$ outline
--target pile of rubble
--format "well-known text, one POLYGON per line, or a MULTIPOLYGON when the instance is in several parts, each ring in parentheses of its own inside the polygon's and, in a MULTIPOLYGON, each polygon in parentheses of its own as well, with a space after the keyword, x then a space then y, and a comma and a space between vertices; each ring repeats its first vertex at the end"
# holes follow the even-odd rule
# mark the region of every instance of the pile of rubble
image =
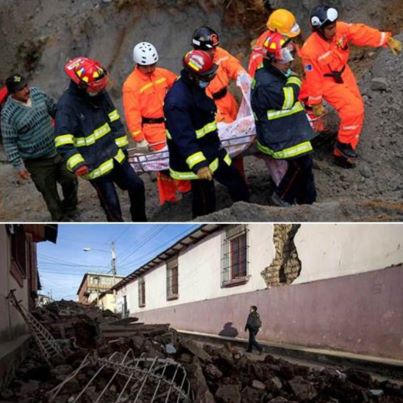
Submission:
POLYGON ((63 356, 53 360, 51 367, 45 363, 36 348, 32 348, 29 356, 18 370, 14 381, 0 396, 0 403, 15 402, 23 403, 40 402, 163 402, 269 402, 273 403, 292 402, 403 402, 403 387, 390 382, 373 379, 369 374, 353 369, 314 367, 292 364, 285 360, 266 355, 259 356, 246 353, 227 344, 223 346, 202 345, 178 333, 167 325, 147 325, 137 322, 134 318, 118 320, 110 313, 106 315, 95 308, 87 308, 70 302, 62 310, 58 305, 35 312, 38 318, 43 317, 55 338, 65 331, 65 336, 74 333, 74 343, 63 349, 63 356), (82 338, 81 332, 72 332, 77 324, 82 330, 85 315, 88 327, 98 324, 90 342, 88 333, 82 338), (66 315, 67 309, 75 315, 66 315))
POLYGON ((101 310, 95 306, 91 305, 85 305, 70 301, 61 300, 56 302, 51 303, 38 308, 32 312, 33 316, 43 324, 53 335, 57 339, 70 339, 72 343, 80 347, 92 348, 96 346, 96 342, 99 332, 99 328, 101 324, 115 321, 121 317, 108 310, 101 310))

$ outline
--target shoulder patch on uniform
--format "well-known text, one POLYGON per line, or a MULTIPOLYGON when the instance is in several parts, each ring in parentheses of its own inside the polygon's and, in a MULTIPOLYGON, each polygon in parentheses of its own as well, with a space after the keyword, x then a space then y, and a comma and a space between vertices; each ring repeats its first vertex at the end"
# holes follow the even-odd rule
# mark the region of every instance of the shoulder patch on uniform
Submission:
POLYGON ((309 72, 312 71, 313 71, 313 66, 311 64, 307 64, 304 66, 304 70, 309 72))

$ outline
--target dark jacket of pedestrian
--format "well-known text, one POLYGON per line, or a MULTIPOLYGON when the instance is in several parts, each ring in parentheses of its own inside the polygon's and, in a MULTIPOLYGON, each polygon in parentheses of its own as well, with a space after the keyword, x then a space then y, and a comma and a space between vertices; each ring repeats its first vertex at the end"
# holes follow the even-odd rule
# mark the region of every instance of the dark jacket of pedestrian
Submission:
POLYGON ((257 311, 257 307, 252 305, 249 313, 245 327, 245 331, 249 331, 249 338, 248 343, 247 352, 252 352, 254 347, 261 353, 263 350, 262 346, 256 341, 256 336, 258 332, 262 325, 261 321, 260 316, 257 311))
POLYGON ((262 324, 259 313, 257 311, 253 311, 249 313, 245 327, 245 331, 249 329, 257 333, 257 332, 260 328, 262 325, 262 324))

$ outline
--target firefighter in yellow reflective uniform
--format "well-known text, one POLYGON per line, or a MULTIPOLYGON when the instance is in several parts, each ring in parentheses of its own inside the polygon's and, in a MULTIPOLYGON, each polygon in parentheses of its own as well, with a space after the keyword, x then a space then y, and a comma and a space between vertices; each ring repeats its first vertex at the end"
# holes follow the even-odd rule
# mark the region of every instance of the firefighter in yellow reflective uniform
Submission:
POLYGON ((215 191, 213 179, 216 179, 227 188, 233 201, 248 201, 249 197, 248 191, 245 181, 233 165, 230 157, 221 144, 218 134, 215 116, 217 110, 214 101, 206 95, 205 89, 214 77, 218 67, 213 61, 209 54, 201 50, 192 50, 185 55, 183 61, 184 68, 180 77, 169 91, 165 99, 164 108, 167 130, 167 141, 169 152, 170 174, 174 179, 185 180, 191 180, 193 200, 193 217, 204 215, 215 211, 215 191))
POLYGON ((77 175, 89 180, 92 186, 96 189, 101 205, 105 212, 108 221, 123 221, 119 200, 114 184, 129 192, 131 217, 133 221, 146 221, 145 206, 145 191, 143 182, 136 174, 127 161, 127 138, 118 113, 105 89, 108 81, 108 76, 105 69, 96 61, 83 57, 78 57, 69 61, 65 66, 65 71, 71 80, 69 87, 62 96, 57 105, 55 133, 55 143, 57 151, 64 157, 68 169, 77 175))
POLYGON ((275 159, 288 160, 288 169, 284 176, 271 197, 272 204, 285 207, 295 203, 302 204, 312 204, 316 199, 316 192, 313 174, 313 165, 311 156, 312 148, 310 141, 313 137, 313 132, 308 121, 303 107, 298 99, 301 84, 301 80, 290 70, 293 59, 290 49, 283 47, 284 39, 281 34, 275 33, 268 38, 264 45, 267 53, 263 62, 263 66, 256 71, 255 79, 252 85, 251 104, 255 116, 257 137, 256 147, 263 153, 275 159))

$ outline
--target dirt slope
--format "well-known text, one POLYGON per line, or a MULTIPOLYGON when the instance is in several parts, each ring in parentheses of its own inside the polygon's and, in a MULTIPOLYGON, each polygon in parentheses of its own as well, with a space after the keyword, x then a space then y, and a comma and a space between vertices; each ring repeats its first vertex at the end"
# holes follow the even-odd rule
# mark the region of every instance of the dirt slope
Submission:
MULTIPOLYGON (((75 1, 49 0, 3 0, 0 12, 0 32, 4 40, 0 52, 0 79, 17 70, 30 76, 32 84, 40 86, 56 98, 61 94, 68 81, 63 74, 62 67, 67 58, 81 54, 96 57, 108 66, 113 79, 111 92, 120 108, 120 86, 132 67, 131 50, 134 44, 144 39, 154 43, 160 51, 161 65, 179 72, 181 55, 188 49, 191 35, 196 26, 207 23, 222 33, 222 45, 237 55, 248 55, 248 43, 264 25, 266 14, 259 1, 172 1, 90 0, 75 1)), ((358 49, 352 52, 352 66, 361 76, 360 84, 366 103, 366 120, 359 151, 361 162, 355 170, 346 170, 333 166, 328 145, 323 145, 317 149, 315 156, 315 174, 318 191, 318 203, 336 206, 342 198, 347 204, 361 207, 370 205, 372 200, 379 200, 385 203, 385 212, 379 216, 400 220, 400 210, 394 202, 402 199, 403 187, 403 170, 402 147, 400 139, 403 126, 403 56, 395 57, 387 50, 358 49), (396 214, 391 214, 390 207, 396 206, 396 214)), ((0 219, 6 221, 47 221, 49 217, 43 202, 32 183, 22 183, 16 179, 13 169, 8 164, 0 163, 0 219)), ((396 31, 403 26, 403 3, 393 0, 387 2, 340 0, 336 2, 345 20, 364 22, 396 31)), ((142 175, 146 184, 148 217, 153 221, 186 221, 191 219, 191 204, 189 196, 176 205, 159 208, 155 186, 155 175, 142 175)), ((246 157, 247 176, 252 195, 252 203, 265 206, 271 191, 264 165, 254 157, 246 157)), ((79 192, 81 216, 80 221, 104 221, 104 216, 93 190, 87 183, 81 180, 79 192)), ((318 215, 322 206, 289 208, 289 216, 299 216, 301 221, 325 220, 335 216, 335 220, 359 220, 368 217, 376 218, 371 211, 361 214, 344 216, 330 213, 318 215)), ((308 11, 317 1, 272 1, 272 7, 287 7, 296 13, 306 32, 308 11)), ((250 205, 245 212, 245 219, 239 213, 239 206, 235 206, 237 216, 223 215, 223 220, 257 220, 270 220, 271 214, 263 213, 264 209, 250 205)), ((229 207, 230 201, 225 191, 217 185, 218 209, 229 207)), ((125 218, 129 221, 127 196, 121 197, 125 218)), ((6 159, 0 151, 0 162, 6 159)))

